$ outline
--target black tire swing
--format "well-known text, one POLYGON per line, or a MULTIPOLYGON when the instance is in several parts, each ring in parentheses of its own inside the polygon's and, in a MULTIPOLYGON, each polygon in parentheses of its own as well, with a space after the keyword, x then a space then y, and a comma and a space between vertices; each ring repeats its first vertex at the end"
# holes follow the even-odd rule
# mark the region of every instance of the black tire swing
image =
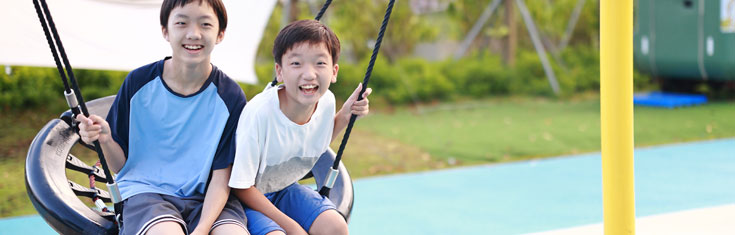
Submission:
MULTIPOLYGON (((70 108, 59 117, 48 122, 36 135, 29 148, 25 168, 25 182, 28 195, 32 203, 41 216, 53 229, 61 234, 118 234, 118 214, 110 210, 105 203, 114 202, 114 211, 120 212, 122 207, 119 192, 113 178, 100 149, 99 142, 95 141, 94 147, 81 142, 76 124, 73 120, 80 114, 87 116, 91 114, 106 117, 115 96, 104 97, 85 103, 82 97, 45 0, 33 0, 34 4, 59 72, 65 87, 65 96, 70 108), (71 150, 77 143, 97 152, 100 160, 97 164, 90 166, 71 154, 71 150), (66 173, 67 169, 84 174, 90 179, 89 188, 70 180, 66 173), (79 197, 91 198, 97 209, 87 206, 79 197), (94 181, 106 183, 111 193, 96 187, 94 181), (62 68, 57 49, 61 56, 66 70, 62 68), (70 79, 72 87, 67 82, 67 73, 70 79)), ((321 194, 329 197, 336 206, 338 211, 349 221, 354 200, 352 180, 345 166, 339 161, 357 116, 352 115, 337 155, 330 149, 322 155, 306 178, 313 176, 321 194)), ((388 7, 363 83, 359 99, 365 91, 394 2, 391 0, 388 7)), ((317 15, 318 20, 332 1, 328 0, 317 15)))

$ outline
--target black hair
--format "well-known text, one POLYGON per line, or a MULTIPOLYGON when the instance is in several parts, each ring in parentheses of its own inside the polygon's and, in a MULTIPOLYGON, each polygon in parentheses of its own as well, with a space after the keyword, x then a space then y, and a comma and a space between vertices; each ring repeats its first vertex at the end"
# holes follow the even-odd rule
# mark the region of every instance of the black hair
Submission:
MULTIPOLYGON (((161 6, 160 17, 160 23, 163 28, 167 29, 167 25, 170 14, 173 9, 177 7, 182 7, 189 3, 193 2, 194 0, 164 0, 161 6)), ((221 0, 197 0, 200 5, 204 2, 210 5, 213 9, 218 20, 219 24, 219 32, 224 32, 226 28, 227 24, 227 13, 224 5, 221 0)))
POLYGON ((273 53, 272 51, 276 63, 281 64, 282 56, 297 43, 307 42, 313 45, 324 43, 332 58, 333 64, 336 64, 338 60, 340 51, 340 43, 337 37, 327 26, 316 20, 300 20, 291 23, 282 29, 277 36, 274 42, 273 53))

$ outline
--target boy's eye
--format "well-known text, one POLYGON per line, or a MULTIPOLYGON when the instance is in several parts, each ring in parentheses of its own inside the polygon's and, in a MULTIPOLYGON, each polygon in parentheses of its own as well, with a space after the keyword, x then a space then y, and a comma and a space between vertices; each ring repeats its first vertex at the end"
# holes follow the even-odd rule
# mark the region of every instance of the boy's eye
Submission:
POLYGON ((174 25, 185 25, 185 23, 183 22, 175 22, 174 25))
POLYGON ((297 66, 301 64, 298 62, 292 62, 289 64, 297 66))
POLYGON ((203 23, 202 25, 206 27, 211 27, 214 26, 210 23, 203 23))
POLYGON ((318 65, 325 65, 328 63, 321 61, 317 62, 318 65))

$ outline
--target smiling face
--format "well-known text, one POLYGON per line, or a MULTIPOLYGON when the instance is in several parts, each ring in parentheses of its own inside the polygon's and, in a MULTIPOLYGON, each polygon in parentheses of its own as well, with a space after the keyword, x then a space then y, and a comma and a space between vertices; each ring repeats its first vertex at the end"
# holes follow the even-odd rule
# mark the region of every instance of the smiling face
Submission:
POLYGON ((286 97, 285 103, 289 106, 298 109, 309 109, 316 105, 321 96, 325 94, 329 87, 330 83, 336 82, 339 66, 334 64, 329 51, 323 43, 318 43, 314 44, 307 42, 301 42, 296 44, 283 55, 281 64, 276 64, 276 68, 277 78, 279 82, 283 82, 285 88, 279 91, 286 97))
POLYGON ((193 1, 181 7, 176 7, 171 10, 166 27, 162 28, 164 38, 169 42, 172 48, 172 59, 179 62, 190 65, 209 64, 211 53, 215 45, 222 41, 224 35, 224 31, 220 31, 219 22, 214 10, 209 4, 204 1, 199 2, 193 1))

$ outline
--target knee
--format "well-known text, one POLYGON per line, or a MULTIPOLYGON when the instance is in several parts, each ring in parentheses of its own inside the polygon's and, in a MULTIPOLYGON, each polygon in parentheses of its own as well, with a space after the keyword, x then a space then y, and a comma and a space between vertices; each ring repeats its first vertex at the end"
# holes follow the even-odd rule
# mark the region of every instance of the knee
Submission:
POLYGON ((249 234, 249 233, 245 228, 235 224, 223 224, 213 228, 210 234, 215 235, 240 234, 249 234))
POLYGON ((311 233, 309 234, 320 235, 345 235, 349 234, 347 223, 343 219, 341 220, 334 220, 327 224, 322 224, 322 226, 311 233))
POLYGON ((344 217, 335 210, 328 210, 323 212, 316 218, 308 232, 313 235, 318 235, 347 234, 349 233, 348 229, 347 224, 344 217))
POLYGON ((334 223, 331 229, 331 233, 328 234, 335 234, 348 235, 349 233, 348 227, 346 221, 342 220, 339 220, 339 222, 334 223))

